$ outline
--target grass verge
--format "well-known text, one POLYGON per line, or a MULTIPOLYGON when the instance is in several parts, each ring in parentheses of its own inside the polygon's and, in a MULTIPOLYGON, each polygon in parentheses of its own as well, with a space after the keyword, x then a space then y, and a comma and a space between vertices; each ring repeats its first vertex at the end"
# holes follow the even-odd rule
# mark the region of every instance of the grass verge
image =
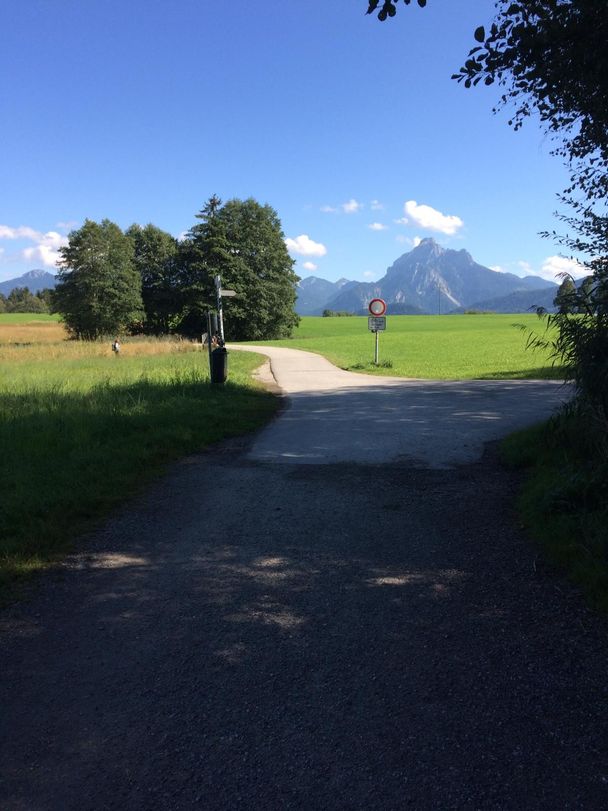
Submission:
POLYGON ((199 351, 179 354, 114 359, 93 357, 77 362, 71 358, 42 366, 37 362, 9 364, 0 395, 0 490, 3 499, 0 514, 0 598, 6 600, 19 580, 45 567, 69 550, 74 538, 160 473, 169 462, 219 440, 255 430, 268 420, 278 407, 278 399, 251 380, 251 371, 264 360, 257 355, 231 353, 230 380, 224 387, 209 384, 206 360, 199 351))
POLYGON ((374 335, 368 331, 367 317, 335 318, 303 317, 292 338, 264 343, 311 351, 322 355, 339 367, 351 371, 362 371, 366 373, 427 379, 560 379, 564 374, 559 367, 553 366, 547 352, 539 349, 533 352, 525 347, 529 332, 543 332, 544 327, 536 315, 526 314, 509 315, 492 314, 486 315, 406 316, 388 316, 386 332, 381 333, 379 339, 379 366, 374 365, 374 335))
POLYGON ((595 433, 582 417, 572 414, 562 414, 543 425, 524 430, 509 437, 501 444, 505 463, 527 470, 526 481, 517 505, 523 522, 548 559, 568 576, 582 590, 591 606, 603 612, 608 612, 608 465, 593 438, 595 433))

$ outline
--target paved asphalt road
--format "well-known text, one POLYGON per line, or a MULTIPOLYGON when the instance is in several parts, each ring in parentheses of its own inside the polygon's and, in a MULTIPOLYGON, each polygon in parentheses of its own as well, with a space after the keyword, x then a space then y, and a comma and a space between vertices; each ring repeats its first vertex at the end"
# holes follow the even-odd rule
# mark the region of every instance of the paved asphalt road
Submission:
MULTIPOLYGON (((480 443, 531 417, 528 401, 562 396, 554 385, 520 384, 506 412, 500 402, 512 384, 420 384, 364 378, 365 392, 340 373, 311 389, 301 385, 273 426, 253 439, 229 443, 185 460, 87 540, 82 553, 39 583, 29 600, 0 613, 0 810, 139 809, 602 809, 608 808, 608 646, 605 623, 586 611, 578 595, 544 566, 517 526, 512 506, 518 479, 497 464, 492 444, 479 456, 480 443), (387 460, 338 459, 369 430, 389 435, 387 460), (465 456, 446 439, 452 430, 465 440, 478 425, 465 456), (431 454, 422 440, 411 450, 419 429, 437 449, 431 454), (367 396, 387 410, 381 418, 372 411, 367 396), (304 427, 302 444, 297 444, 298 420, 304 427)), ((286 358, 272 363, 283 389, 295 386, 280 372, 286 358)))

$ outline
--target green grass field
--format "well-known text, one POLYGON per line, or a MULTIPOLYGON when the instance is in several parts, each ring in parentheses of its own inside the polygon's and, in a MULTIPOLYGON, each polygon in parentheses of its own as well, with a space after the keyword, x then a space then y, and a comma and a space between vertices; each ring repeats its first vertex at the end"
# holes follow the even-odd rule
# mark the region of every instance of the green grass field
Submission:
POLYGON ((58 323, 60 319, 60 316, 56 314, 32 313, 0 313, 0 324, 5 324, 9 325, 14 324, 23 324, 39 322, 51 322, 58 323))
POLYGON ((167 463, 222 439, 255 430, 271 417, 278 405, 278 399, 253 382, 250 372, 264 360, 260 356, 234 352, 229 357, 229 384, 213 387, 208 380, 208 356, 192 344, 126 340, 121 357, 113 357, 108 345, 77 342, 37 343, 31 317, 27 341, 0 344, 1 383, 0 388, 0 487, 2 506, 0 513, 0 589, 13 585, 19 578, 41 568, 68 550, 74 538, 165 468, 167 463))
POLYGON ((480 315, 449 316, 387 316, 387 331, 380 334, 379 367, 374 366, 374 335, 367 330, 367 317, 326 318, 304 316, 292 339, 269 342, 276 345, 302 349, 322 354, 339 367, 349 370, 408 377, 435 379, 459 379, 560 378, 560 369, 552 367, 546 353, 526 351, 527 334, 516 325, 542 333, 545 325, 534 315, 480 315))

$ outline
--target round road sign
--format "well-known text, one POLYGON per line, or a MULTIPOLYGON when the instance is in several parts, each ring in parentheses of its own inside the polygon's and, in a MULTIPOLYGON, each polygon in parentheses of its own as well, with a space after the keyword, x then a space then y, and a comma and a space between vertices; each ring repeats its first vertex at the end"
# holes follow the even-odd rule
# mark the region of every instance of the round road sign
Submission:
POLYGON ((375 298, 370 301, 368 306, 369 312, 374 316, 381 316, 385 314, 386 310, 386 304, 384 300, 379 298, 375 298))

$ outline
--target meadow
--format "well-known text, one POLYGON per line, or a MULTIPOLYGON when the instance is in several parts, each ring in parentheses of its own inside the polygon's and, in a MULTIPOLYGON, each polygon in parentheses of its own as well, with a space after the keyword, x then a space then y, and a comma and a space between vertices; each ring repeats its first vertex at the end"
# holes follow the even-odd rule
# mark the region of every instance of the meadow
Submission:
POLYGON ((530 330, 544 335, 544 323, 534 314, 503 315, 499 314, 477 314, 446 316, 387 316, 387 330, 379 335, 379 367, 374 366, 374 335, 367 331, 367 317, 303 317, 292 339, 268 342, 275 345, 297 348, 322 354, 336 365, 347 370, 408 377, 434 379, 483 379, 560 378, 561 370, 553 367, 546 352, 526 350, 526 341, 530 330))
POLYGON ((264 360, 260 356, 233 352, 229 359, 229 383, 218 387, 209 383, 207 354, 197 345, 183 341, 124 339, 120 357, 112 355, 109 342, 91 343, 68 341, 58 320, 49 317, 0 315, 0 490, 3 499, 0 514, 0 590, 15 584, 20 577, 42 568, 66 552, 75 538, 166 468, 167 463, 220 440, 254 430, 270 418, 278 406, 278 400, 251 379, 251 372, 264 360))

